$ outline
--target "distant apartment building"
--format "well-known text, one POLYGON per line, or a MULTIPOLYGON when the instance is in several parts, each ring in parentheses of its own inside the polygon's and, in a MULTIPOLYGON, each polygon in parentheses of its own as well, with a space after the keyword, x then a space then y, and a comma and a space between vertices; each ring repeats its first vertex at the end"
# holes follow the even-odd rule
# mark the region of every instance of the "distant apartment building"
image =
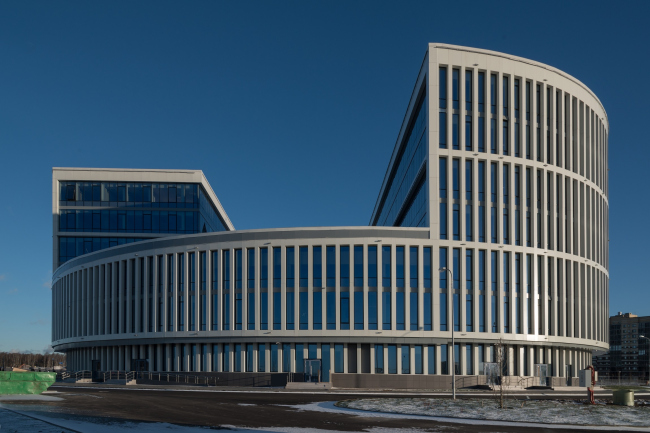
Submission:
POLYGON ((601 375, 628 377, 647 377, 650 369, 650 316, 638 316, 634 314, 618 312, 618 314, 609 318, 610 344, 609 352, 593 355, 593 365, 601 375))

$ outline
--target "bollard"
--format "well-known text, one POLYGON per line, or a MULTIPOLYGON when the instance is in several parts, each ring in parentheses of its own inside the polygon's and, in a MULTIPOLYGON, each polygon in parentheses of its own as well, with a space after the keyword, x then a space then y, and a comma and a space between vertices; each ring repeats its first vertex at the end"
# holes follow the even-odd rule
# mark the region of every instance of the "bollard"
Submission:
POLYGON ((618 390, 613 392, 613 405, 630 406, 634 406, 634 391, 629 389, 625 390, 618 390))

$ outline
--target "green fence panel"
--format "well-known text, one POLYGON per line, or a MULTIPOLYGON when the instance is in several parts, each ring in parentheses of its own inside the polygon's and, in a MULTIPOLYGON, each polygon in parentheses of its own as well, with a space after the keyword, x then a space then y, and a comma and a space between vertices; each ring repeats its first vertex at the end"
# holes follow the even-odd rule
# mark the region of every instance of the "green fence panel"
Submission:
POLYGON ((57 373, 43 372, 36 373, 32 372, 0 372, 0 395, 29 394, 40 394, 55 382, 57 373))

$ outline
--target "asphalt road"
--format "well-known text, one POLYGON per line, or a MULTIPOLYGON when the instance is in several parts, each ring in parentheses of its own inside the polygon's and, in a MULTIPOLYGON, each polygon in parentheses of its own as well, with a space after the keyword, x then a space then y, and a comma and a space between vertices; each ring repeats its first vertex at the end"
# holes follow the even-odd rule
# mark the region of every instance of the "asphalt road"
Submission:
MULTIPOLYGON (((61 401, 35 402, 43 411, 43 406, 47 406, 47 411, 73 417, 95 417, 135 421, 166 422, 179 425, 206 426, 214 427, 229 425, 241 427, 312 428, 329 430, 362 432, 374 427, 380 427, 388 431, 401 428, 415 428, 424 431, 449 432, 576 432, 576 430, 559 428, 508 426, 487 426, 466 424, 444 423, 433 420, 388 418, 339 413, 295 410, 291 405, 369 397, 365 395, 332 392, 325 394, 275 392, 226 391, 171 391, 147 389, 110 388, 106 386, 88 387, 55 385, 49 389, 57 392, 56 397, 62 397, 61 401)), ((30 403, 22 401, 20 407, 27 410, 30 403)), ((382 398, 382 394, 375 394, 372 398, 382 398)), ((11 407, 11 402, 3 402, 7 408, 11 407)), ((403 397, 414 397, 414 395, 405 393, 403 397)), ((597 433, 597 428, 588 430, 597 433)), ((395 398, 395 394, 385 396, 395 398)))

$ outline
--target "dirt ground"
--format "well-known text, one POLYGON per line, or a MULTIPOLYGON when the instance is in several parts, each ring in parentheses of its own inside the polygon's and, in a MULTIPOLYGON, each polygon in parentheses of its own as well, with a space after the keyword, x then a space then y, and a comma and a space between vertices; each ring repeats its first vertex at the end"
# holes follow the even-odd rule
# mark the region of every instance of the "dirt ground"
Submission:
MULTIPOLYGON (((259 393, 242 390, 202 392, 198 390, 176 391, 100 387, 86 388, 75 386, 54 385, 49 391, 56 391, 60 401, 38 402, 38 406, 48 406, 46 411, 75 416, 87 416, 136 421, 166 422, 179 425, 216 427, 226 425, 242 427, 309 428, 361 432, 374 427, 386 429, 413 428, 424 431, 449 432, 575 432, 576 430, 559 428, 508 426, 490 426, 444 423, 432 420, 361 416, 351 414, 297 410, 289 405, 370 397, 366 395, 332 392, 324 394, 274 392, 259 393)), ((29 402, 20 402, 21 407, 25 409, 29 402)), ((8 408, 12 402, 3 402, 8 408)), ((371 395, 376 399, 383 395, 371 395)), ((385 397, 397 397, 394 393, 385 397)), ((404 397, 415 397, 405 393, 404 397)), ((589 430, 595 432, 600 430, 596 429, 589 430)))

